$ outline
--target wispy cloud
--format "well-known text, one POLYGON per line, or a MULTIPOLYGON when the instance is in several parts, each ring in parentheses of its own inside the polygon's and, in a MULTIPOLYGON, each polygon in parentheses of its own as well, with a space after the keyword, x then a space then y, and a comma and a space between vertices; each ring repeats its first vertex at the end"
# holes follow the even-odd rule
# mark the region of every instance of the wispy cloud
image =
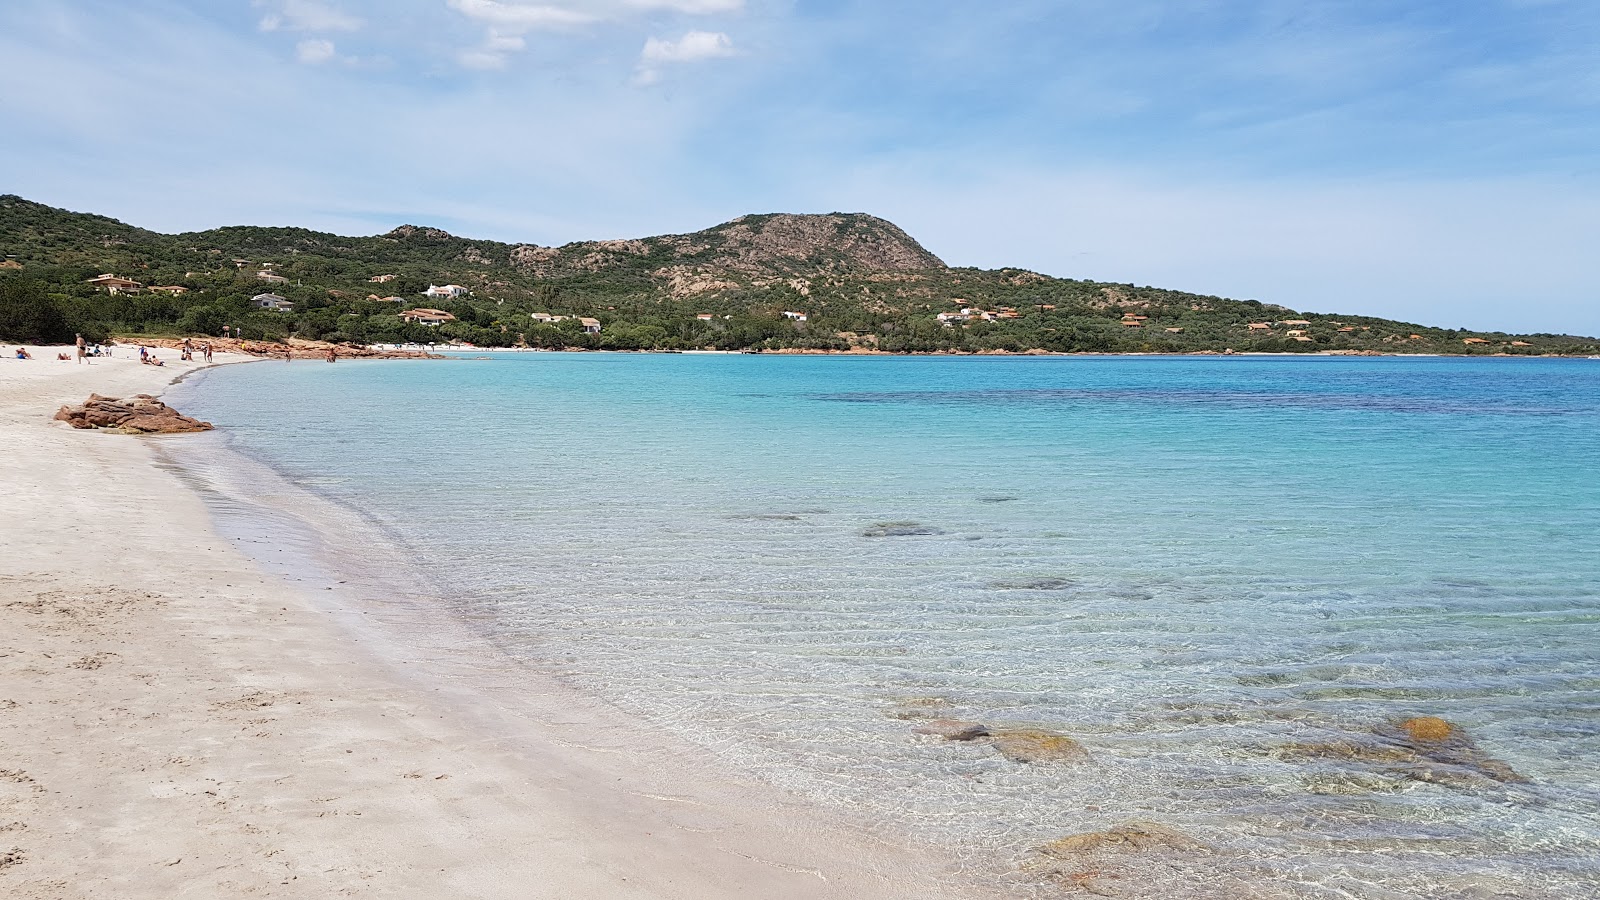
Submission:
POLYGON ((744 8, 744 0, 625 0, 625 5, 632 8, 644 10, 663 10, 692 15, 701 15, 737 12, 744 8))
POLYGON ((308 39, 298 42, 296 49, 296 57, 300 63, 315 65, 327 62, 335 58, 336 54, 336 49, 333 42, 325 39, 308 39))
POLYGON ((362 19, 346 13, 331 5, 313 0, 256 0, 254 5, 269 10, 258 23, 262 31, 288 30, 314 32, 342 31, 346 32, 359 30, 364 24, 362 19))
POLYGON ((497 70, 505 67, 510 54, 525 49, 526 41, 521 35, 504 33, 491 27, 481 45, 461 52, 457 57, 460 64, 468 68, 483 70, 497 70))
MULTIPOLYGON (((482 45, 470 48, 458 54, 458 61, 469 68, 496 69, 505 67, 511 54, 526 47, 509 39, 534 32, 577 29, 591 26, 624 27, 632 20, 655 14, 687 16, 706 16, 737 13, 744 9, 744 0, 590 0, 581 3, 574 0, 555 0, 551 2, 519 2, 515 0, 446 0, 446 6, 471 21, 486 26, 488 33, 482 45)), ((690 61, 686 58, 671 58, 671 54, 703 54, 694 58, 728 55, 707 39, 720 38, 727 50, 732 47, 726 35, 695 31, 676 42, 653 39, 646 51, 666 54, 651 63, 690 61)))
POLYGON ((589 12, 551 4, 528 4, 495 0, 447 0, 447 5, 468 18, 504 30, 526 31, 539 29, 566 28, 586 25, 597 21, 599 17, 589 12))
POLYGON ((641 52, 634 82, 640 85, 652 84, 660 80, 662 66, 690 63, 737 55, 731 37, 724 33, 701 31, 688 31, 677 41, 653 37, 647 39, 641 52))

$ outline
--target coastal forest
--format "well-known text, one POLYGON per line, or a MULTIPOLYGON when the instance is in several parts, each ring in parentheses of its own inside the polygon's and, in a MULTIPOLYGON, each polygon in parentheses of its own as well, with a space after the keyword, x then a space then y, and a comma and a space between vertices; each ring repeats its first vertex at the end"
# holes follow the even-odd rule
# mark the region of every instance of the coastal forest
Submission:
POLYGON ((865 214, 750 215, 692 234, 569 243, 558 248, 463 238, 432 228, 405 225, 378 236, 348 237, 297 228, 239 226, 170 235, 5 195, 0 197, 0 340, 43 342, 145 336, 232 335, 258 341, 308 340, 341 343, 468 343, 483 347, 523 346, 549 349, 952 352, 1100 352, 1104 353, 1291 352, 1589 355, 1600 353, 1600 339, 1565 335, 1476 332, 1348 314, 1303 312, 1279 305, 1151 287, 1053 277, 1020 269, 985 270, 947 266, 894 224, 865 214), (427 296, 433 286, 459 286, 455 296, 427 296), (421 307, 444 315, 407 315, 421 307))

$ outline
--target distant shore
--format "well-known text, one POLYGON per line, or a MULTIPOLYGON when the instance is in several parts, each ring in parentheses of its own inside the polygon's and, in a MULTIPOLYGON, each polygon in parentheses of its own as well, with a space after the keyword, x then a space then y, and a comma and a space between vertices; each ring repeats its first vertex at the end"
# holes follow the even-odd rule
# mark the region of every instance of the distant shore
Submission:
POLYGON ((684 748, 634 725, 610 708, 569 694, 466 640, 430 654, 423 635, 383 630, 364 600, 330 584, 311 587, 270 575, 217 531, 205 503, 157 453, 160 440, 75 430, 49 420, 56 407, 90 395, 154 394, 203 363, 142 366, 125 352, 83 364, 54 358, 67 348, 33 347, 34 360, 0 360, 0 418, 9 451, 0 458, 11 526, 0 533, 0 634, 0 722, 0 892, 21 898, 330 897, 522 898, 536 896, 629 898, 944 897, 1001 895, 959 887, 942 856, 884 841, 759 785, 697 773, 684 748))

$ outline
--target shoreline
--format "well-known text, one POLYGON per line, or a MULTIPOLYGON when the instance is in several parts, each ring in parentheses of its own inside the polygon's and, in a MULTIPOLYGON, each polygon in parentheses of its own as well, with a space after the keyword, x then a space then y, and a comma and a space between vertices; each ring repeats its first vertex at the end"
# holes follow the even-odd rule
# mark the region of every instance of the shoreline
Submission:
POLYGON ((205 501, 147 440, 51 425, 50 412, 91 393, 159 393, 203 365, 174 363, 158 369, 115 358, 84 366, 44 359, 0 367, 0 417, 8 451, 0 465, 11 490, 10 526, 0 538, 3 640, 0 749, 0 883, 22 898, 328 896, 524 897, 534 893, 599 897, 944 897, 1003 894, 1000 885, 964 886, 931 849, 902 846, 757 784, 706 771, 685 747, 490 651, 459 628, 439 628, 422 607, 392 600, 329 584, 292 582, 229 544, 205 501))

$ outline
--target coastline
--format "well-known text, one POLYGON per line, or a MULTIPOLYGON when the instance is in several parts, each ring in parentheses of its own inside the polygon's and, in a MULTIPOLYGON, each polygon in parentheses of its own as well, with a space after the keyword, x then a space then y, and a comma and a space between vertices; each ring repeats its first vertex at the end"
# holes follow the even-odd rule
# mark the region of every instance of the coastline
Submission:
POLYGON ((0 461, 11 505, 0 538, 3 641, 0 748, 0 884, 24 898, 425 896, 430 897, 841 897, 968 896, 933 850, 898 846, 760 785, 699 770, 689 749, 498 655, 465 632, 334 584, 293 582, 228 544, 204 499, 157 451, 167 440, 75 431, 48 419, 57 405, 96 393, 157 393, 201 365, 176 363, 158 369, 115 358, 85 366, 45 359, 44 347, 37 360, 0 367, 0 420, 7 452, 0 461))

